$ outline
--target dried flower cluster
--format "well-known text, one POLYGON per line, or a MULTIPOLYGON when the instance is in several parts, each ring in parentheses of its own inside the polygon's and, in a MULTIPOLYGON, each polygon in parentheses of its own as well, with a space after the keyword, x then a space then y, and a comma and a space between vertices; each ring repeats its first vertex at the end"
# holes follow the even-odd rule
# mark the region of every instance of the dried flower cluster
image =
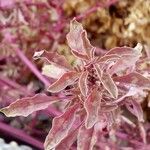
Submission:
MULTIPOLYGON (((0 110, 2 112, 7 116, 11 117, 18 116, 27 116, 33 112, 46 108, 53 103, 61 101, 65 103, 65 109, 63 114, 53 119, 52 127, 44 143, 45 150, 55 149, 60 150, 64 149, 68 150, 74 143, 77 138, 77 150, 91 150, 95 148, 100 149, 106 140, 109 143, 101 149, 110 149, 111 145, 107 140, 106 133, 108 133, 109 138, 116 140, 114 136, 115 129, 125 122, 133 126, 135 126, 134 122, 128 118, 122 112, 124 107, 132 114, 137 117, 141 131, 141 137, 144 143, 147 141, 142 123, 144 120, 143 112, 139 100, 143 95, 146 96, 146 91, 150 89, 150 80, 136 71, 136 64, 142 55, 142 45, 140 44, 133 48, 127 47, 117 47, 110 50, 102 56, 95 56, 96 47, 92 46, 88 40, 86 31, 83 28, 81 24, 74 19, 70 24, 70 31, 67 35, 67 41, 72 53, 78 60, 78 61, 75 67, 70 66, 64 57, 54 52, 39 51, 34 54, 34 59, 42 58, 47 64, 43 68, 43 73, 49 77, 57 80, 46 89, 52 93, 61 93, 62 95, 58 97, 56 96, 48 96, 44 94, 38 94, 33 97, 29 97, 17 100, 8 106, 0 110)), ((120 148, 125 148, 126 146, 121 145, 120 148)))
POLYGON ((145 1, 141 0, 135 1, 137 0, 131 0, 133 1, 127 0, 119 1, 109 7, 106 7, 110 4, 108 3, 113 3, 113 0, 105 1, 80 0, 71 1, 67 0, 66 1, 64 5, 64 9, 67 15, 72 16, 76 15, 77 16, 83 13, 87 12, 87 16, 85 15, 81 15, 81 18, 83 18, 82 22, 85 27, 88 31, 90 35, 90 38, 94 44, 104 48, 109 49, 119 45, 119 46, 126 45, 133 46, 137 43, 139 42, 143 44, 150 45, 149 40, 150 42, 150 23, 149 19, 150 13, 150 1, 148 0, 145 1), (95 10, 91 13, 88 13, 92 11, 93 10, 95 10))

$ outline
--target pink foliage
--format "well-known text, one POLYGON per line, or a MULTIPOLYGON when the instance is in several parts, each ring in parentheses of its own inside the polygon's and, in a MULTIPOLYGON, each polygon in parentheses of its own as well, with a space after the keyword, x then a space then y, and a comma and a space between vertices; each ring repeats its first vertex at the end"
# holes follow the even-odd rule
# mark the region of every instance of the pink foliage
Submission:
MULTIPOLYGON (((110 134, 113 132, 126 120, 128 123, 133 121, 123 119, 124 115, 121 110, 124 106, 136 117, 139 122, 143 122, 143 112, 140 103, 139 103, 141 94, 150 88, 150 80, 137 71, 136 66, 142 54, 142 45, 140 44, 133 48, 127 47, 121 47, 113 48, 102 56, 96 56, 95 51, 96 47, 92 46, 87 38, 87 34, 80 23, 73 19, 70 24, 70 31, 67 35, 67 41, 73 55, 77 58, 78 62, 77 66, 71 67, 64 58, 55 53, 49 53, 45 51, 36 52, 34 56, 35 59, 40 58, 45 59, 47 63, 64 69, 65 71, 54 83, 49 86, 47 90, 52 93, 56 93, 60 92, 64 94, 69 92, 69 96, 66 95, 65 100, 67 104, 62 115, 54 118, 51 130, 49 132, 45 141, 45 150, 49 150, 54 148, 58 150, 65 146, 69 149, 73 145, 77 137, 77 150, 93 150, 95 145, 100 148, 103 142, 107 142, 110 149, 113 144, 105 137, 105 132, 109 134, 110 138, 115 138, 110 134), (138 95, 139 99, 136 99, 138 95)), ((17 116, 19 115, 26 116, 35 111, 46 108, 56 99, 51 96, 42 97, 40 95, 30 98, 24 98, 15 102, 7 107, 0 110, 6 115, 11 116, 17 116)), ((142 138, 145 138, 143 129, 141 126, 142 134, 142 138)))

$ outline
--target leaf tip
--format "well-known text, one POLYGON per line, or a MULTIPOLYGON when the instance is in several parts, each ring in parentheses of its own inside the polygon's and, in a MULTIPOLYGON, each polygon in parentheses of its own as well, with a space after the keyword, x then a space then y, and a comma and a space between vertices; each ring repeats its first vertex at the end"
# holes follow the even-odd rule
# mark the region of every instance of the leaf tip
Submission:
POLYGON ((0 109, 0 112, 4 114, 6 117, 10 117, 7 111, 7 107, 0 109))
POLYGON ((39 59, 39 58, 44 52, 44 50, 40 50, 42 51, 35 52, 33 56, 34 61, 35 60, 39 59))
POLYGON ((141 43, 138 43, 134 48, 136 51, 141 52, 143 48, 143 47, 141 43))

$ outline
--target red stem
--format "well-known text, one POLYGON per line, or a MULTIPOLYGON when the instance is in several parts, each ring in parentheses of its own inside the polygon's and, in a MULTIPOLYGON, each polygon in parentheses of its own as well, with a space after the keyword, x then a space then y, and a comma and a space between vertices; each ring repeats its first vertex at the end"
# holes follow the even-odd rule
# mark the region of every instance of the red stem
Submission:
POLYGON ((26 95, 30 95, 33 93, 31 91, 27 90, 28 89, 20 85, 14 81, 13 81, 8 78, 1 75, 0 77, 0 81, 12 88, 14 88, 20 91, 24 94, 26 95))
POLYGON ((32 146, 37 148, 41 150, 44 150, 43 145, 43 143, 37 140, 26 134, 26 133, 19 129, 17 129, 5 124, 6 123, 0 122, 0 132, 6 133, 6 135, 10 135, 14 137, 19 140, 21 140, 26 143, 30 144, 32 146))
POLYGON ((39 71, 33 63, 32 65, 32 62, 25 56, 21 50, 16 48, 17 49, 14 49, 16 53, 18 56, 22 61, 34 74, 39 80, 43 82, 46 87, 47 87, 51 84, 50 83, 39 71))
POLYGON ((99 9, 99 8, 103 8, 108 7, 113 4, 117 2, 119 0, 108 0, 110 1, 106 2, 106 4, 103 4, 99 3, 94 6, 91 8, 87 10, 83 13, 75 17, 76 19, 77 20, 81 20, 88 16, 89 14, 93 13, 99 9))

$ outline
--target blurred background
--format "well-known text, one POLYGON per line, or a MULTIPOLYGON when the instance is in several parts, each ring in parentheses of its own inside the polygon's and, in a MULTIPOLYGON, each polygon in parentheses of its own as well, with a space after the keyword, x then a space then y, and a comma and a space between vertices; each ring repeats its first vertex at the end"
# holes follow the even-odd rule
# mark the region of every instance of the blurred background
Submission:
MULTIPOLYGON (((19 98, 33 95, 40 92, 46 92, 45 88, 52 82, 41 74, 41 69, 43 62, 39 60, 37 61, 33 60, 33 55, 35 51, 45 50, 53 52, 57 51, 60 54, 64 55, 72 66, 74 63, 75 59, 71 54, 66 42, 66 35, 69 30, 69 23, 75 16, 78 21, 82 23, 88 34, 89 39, 94 46, 98 47, 97 54, 102 53, 116 46, 128 46, 133 47, 138 43, 142 43, 144 49, 143 52, 144 58, 139 65, 139 70, 144 74, 150 74, 150 0, 0 0, 0 108, 7 106, 14 101, 19 98)), ((22 117, 10 118, 6 118, 4 115, 0 114, 0 137, 4 139, 8 144, 11 141, 15 141, 20 145, 27 145, 34 149, 43 149, 42 144, 51 126, 51 121, 53 118, 61 113, 61 106, 56 105, 46 110, 37 112, 26 118, 22 117)), ((150 96, 149 96, 141 102, 144 112, 145 118, 145 128, 150 141, 150 96)), ((14 143, 10 143, 11 146, 18 146, 14 143)), ((0 143, 4 144, 4 140, 0 139, 0 143)))

